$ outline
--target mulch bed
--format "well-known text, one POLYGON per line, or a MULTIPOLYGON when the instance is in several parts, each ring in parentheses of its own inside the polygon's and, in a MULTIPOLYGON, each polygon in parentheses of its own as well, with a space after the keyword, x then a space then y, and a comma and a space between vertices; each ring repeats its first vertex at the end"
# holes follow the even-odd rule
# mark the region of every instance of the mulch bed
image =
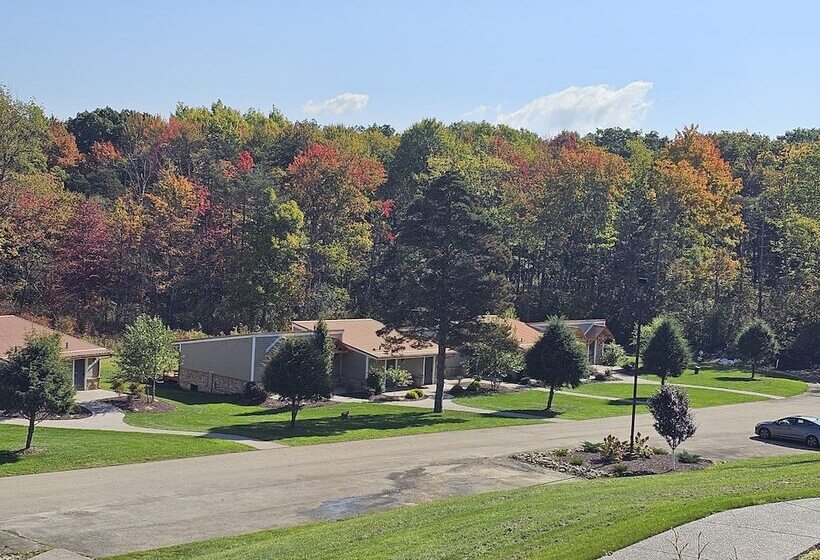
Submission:
POLYGON ((818 544, 804 551, 791 559, 792 560, 800 560, 805 557, 811 553, 816 551, 820 551, 820 543, 818 543, 818 544))
MULTIPOLYGON (((46 420, 72 420, 86 418, 92 416, 92 413, 84 407, 79 406, 79 410, 60 415, 49 415, 42 419, 46 420)), ((0 411, 0 416, 11 418, 24 418, 18 414, 7 415, 2 411, 0 411)))
MULTIPOLYGON (((672 471, 671 456, 667 454, 655 454, 647 458, 633 457, 626 457, 621 461, 609 461, 603 458, 600 452, 590 452, 578 450, 569 452, 564 456, 556 455, 555 450, 519 453, 511 456, 512 459, 533 465, 589 479, 620 476, 642 476, 666 473, 672 471), (573 458, 583 459, 582 463, 575 465, 571 462, 573 458), (627 466, 626 471, 619 471, 624 467, 616 467, 619 463, 627 466)), ((697 463, 683 463, 677 460, 676 471, 686 471, 699 470, 713 463, 708 460, 702 459, 697 463)))
POLYGON ((156 399, 152 402, 148 402, 147 398, 135 399, 125 396, 121 396, 107 399, 100 401, 114 406, 128 412, 172 412, 176 410, 176 406, 172 403, 160 399, 156 399))

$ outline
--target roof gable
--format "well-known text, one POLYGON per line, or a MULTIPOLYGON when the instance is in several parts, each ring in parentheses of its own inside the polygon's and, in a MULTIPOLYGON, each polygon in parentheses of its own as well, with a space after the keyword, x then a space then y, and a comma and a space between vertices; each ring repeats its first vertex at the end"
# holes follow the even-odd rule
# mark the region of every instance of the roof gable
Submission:
MULTIPOLYGON (((432 356, 438 353, 438 345, 431 343, 418 343, 405 339, 400 342, 393 342, 390 335, 382 336, 377 333, 384 328, 384 324, 372 318, 362 318, 360 319, 333 319, 325 321, 330 332, 340 332, 340 340, 344 346, 378 359, 391 358, 432 356)), ((304 331, 314 331, 319 321, 312 320, 310 321, 293 321, 293 330, 304 331)), ((399 333, 395 332, 394 336, 400 338, 399 333)))

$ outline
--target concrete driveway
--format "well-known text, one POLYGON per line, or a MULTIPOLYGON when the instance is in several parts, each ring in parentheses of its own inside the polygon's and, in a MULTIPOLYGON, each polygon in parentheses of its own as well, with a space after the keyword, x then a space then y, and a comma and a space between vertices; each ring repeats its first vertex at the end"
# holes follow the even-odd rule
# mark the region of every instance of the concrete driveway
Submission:
MULTIPOLYGON (((572 422, 551 423, 257 451, 244 453, 0 479, 0 528, 48 545, 95 556, 107 555, 325 519, 422 502, 453 495, 561 481, 560 475, 527 469, 504 458, 513 452, 576 445, 583 440, 599 440, 610 433, 628 437, 629 417, 572 422)), ((755 422, 792 414, 816 412, 820 407, 820 396, 816 392, 789 399, 758 402, 696 410, 699 432, 683 447, 713 459, 721 459, 814 452, 760 442, 750 438, 755 422)), ((662 442, 652 429, 650 416, 639 416, 638 429, 659 446, 662 442)))

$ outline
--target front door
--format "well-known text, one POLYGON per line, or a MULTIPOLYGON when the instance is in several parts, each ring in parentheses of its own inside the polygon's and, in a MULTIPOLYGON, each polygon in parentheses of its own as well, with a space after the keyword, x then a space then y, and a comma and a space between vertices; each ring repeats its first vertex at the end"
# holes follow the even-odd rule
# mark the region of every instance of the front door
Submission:
POLYGON ((428 385, 433 384, 434 380, 434 357, 424 357, 424 369, 423 384, 428 385))
POLYGON ((73 371, 74 387, 79 390, 85 390, 85 383, 86 359, 77 359, 73 361, 73 371))

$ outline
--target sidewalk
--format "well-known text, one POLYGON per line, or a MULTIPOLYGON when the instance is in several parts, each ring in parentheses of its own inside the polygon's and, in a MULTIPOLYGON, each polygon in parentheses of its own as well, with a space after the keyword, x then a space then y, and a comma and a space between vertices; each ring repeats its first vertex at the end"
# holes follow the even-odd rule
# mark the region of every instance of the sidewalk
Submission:
MULTIPOLYGON (((231 434, 219 433, 155 429, 129 425, 124 421, 125 413, 120 409, 104 402, 92 400, 84 400, 81 404, 92 413, 90 417, 67 420, 43 420, 37 424, 42 427, 129 432, 133 432, 210 438, 234 441, 258 449, 266 449, 281 448, 286 446, 274 441, 263 441, 231 434)), ((27 420, 20 418, 8 418, 0 417, 0 424, 17 425, 27 425, 27 420)))
POLYGON ((801 500, 747 507, 718 513, 665 532, 625 548, 605 558, 609 560, 672 560, 677 558, 708 560, 789 560, 820 542, 820 498, 801 500))

